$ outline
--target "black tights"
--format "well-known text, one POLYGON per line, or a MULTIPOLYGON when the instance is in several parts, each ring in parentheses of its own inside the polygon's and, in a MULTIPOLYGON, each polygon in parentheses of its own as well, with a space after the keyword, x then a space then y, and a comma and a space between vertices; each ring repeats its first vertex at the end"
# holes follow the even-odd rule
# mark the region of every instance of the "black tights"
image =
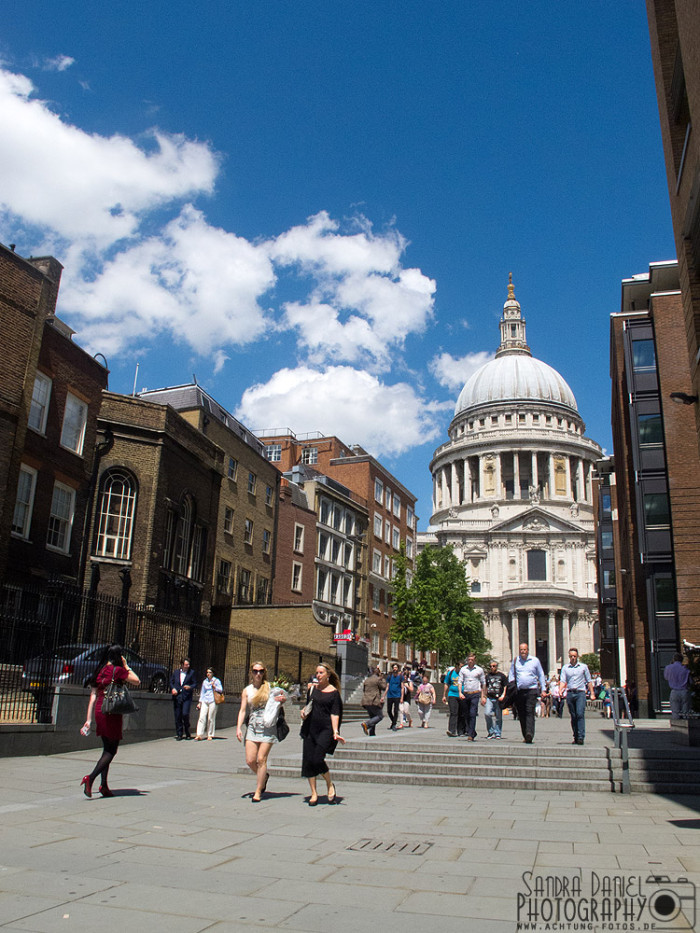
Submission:
POLYGON ((95 767, 89 777, 90 783, 94 782, 98 775, 102 774, 101 783, 102 786, 106 787, 109 767, 118 750, 119 740, 113 740, 102 736, 103 748, 103 752, 95 767))

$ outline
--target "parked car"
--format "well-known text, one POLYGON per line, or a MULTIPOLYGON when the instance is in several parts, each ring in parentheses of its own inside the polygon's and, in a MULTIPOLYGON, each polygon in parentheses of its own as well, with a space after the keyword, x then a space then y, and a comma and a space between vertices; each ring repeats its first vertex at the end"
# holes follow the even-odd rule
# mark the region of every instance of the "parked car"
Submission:
MULTIPOLYGON (((69 644, 60 646, 52 653, 37 656, 24 662, 22 676, 22 690, 36 692, 47 687, 62 684, 72 684, 85 686, 95 670, 107 645, 79 644, 69 644)), ((130 649, 124 648, 124 656, 129 665, 141 680, 141 686, 154 693, 166 693, 168 681, 168 670, 161 665, 148 662, 130 649)))

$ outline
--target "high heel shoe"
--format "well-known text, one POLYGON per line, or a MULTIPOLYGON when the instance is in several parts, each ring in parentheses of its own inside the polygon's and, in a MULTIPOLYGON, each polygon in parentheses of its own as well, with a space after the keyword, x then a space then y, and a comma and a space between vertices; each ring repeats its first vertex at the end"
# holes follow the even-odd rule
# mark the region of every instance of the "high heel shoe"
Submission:
POLYGON ((92 781, 89 775, 85 775, 81 781, 81 786, 83 787, 83 791, 86 797, 91 798, 92 794, 92 781))
POLYGON ((99 792, 101 796, 106 798, 115 796, 114 794, 109 788, 106 784, 99 786, 99 792))
POLYGON ((336 789, 334 783, 331 783, 332 793, 329 787, 328 792, 327 798, 329 804, 334 804, 337 799, 337 794, 336 789))
POLYGON ((314 799, 309 798, 308 802, 308 806, 310 807, 314 807, 318 805, 318 797, 314 799))

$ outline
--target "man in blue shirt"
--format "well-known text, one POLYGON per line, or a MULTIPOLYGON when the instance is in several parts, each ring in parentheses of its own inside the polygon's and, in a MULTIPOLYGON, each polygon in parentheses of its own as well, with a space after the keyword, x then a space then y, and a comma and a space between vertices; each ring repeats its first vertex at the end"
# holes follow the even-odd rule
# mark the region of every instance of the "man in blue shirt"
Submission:
POLYGON ((529 647, 527 643, 521 643, 519 647, 519 656, 512 662, 509 674, 509 682, 515 682, 517 687, 515 705, 525 743, 531 744, 535 733, 535 711, 537 699, 546 695, 546 680, 540 661, 535 657, 529 655, 529 647))
POLYGON ((664 677, 669 684, 670 690, 671 719, 688 718, 690 711, 690 696, 691 680, 689 668, 682 663, 683 657, 679 652, 673 655, 673 662, 664 668, 664 677))
POLYGON ((578 652, 577 648, 570 648, 569 653, 569 664, 562 668, 560 680, 560 685, 570 713, 573 736, 573 744, 583 745, 585 738, 585 716, 586 694, 589 693, 591 699, 595 698, 593 682, 588 667, 578 660, 578 652))
POLYGON ((391 673, 386 679, 386 691, 385 695, 387 702, 387 712, 391 720, 390 731, 397 731, 397 722, 402 692, 403 680, 403 676, 400 671, 398 664, 393 664, 391 673))

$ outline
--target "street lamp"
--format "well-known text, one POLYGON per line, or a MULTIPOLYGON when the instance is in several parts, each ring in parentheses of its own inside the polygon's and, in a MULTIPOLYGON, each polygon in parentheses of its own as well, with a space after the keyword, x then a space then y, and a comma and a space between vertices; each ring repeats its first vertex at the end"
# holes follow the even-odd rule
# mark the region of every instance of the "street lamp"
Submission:
POLYGON ((699 395, 692 395, 682 392, 672 392, 669 397, 673 401, 679 404, 690 405, 697 403, 699 399, 699 395))

